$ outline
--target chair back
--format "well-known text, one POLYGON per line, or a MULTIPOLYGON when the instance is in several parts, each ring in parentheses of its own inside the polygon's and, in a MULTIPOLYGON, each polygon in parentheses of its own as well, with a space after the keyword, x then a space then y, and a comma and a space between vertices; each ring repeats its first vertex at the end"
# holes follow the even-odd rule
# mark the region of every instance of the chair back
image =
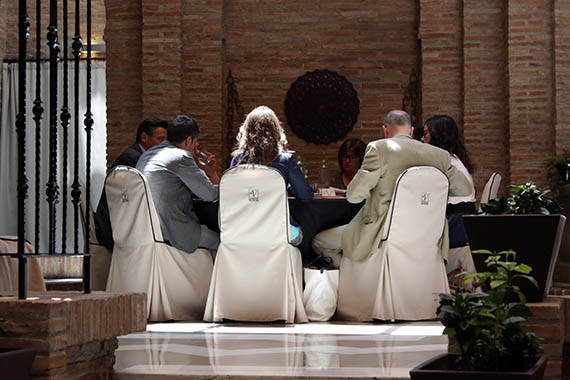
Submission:
POLYGON ((445 214, 449 190, 449 181, 446 175, 440 170, 431 166, 416 166, 404 170, 398 178, 394 190, 392 200, 383 229, 382 241, 390 240, 395 241, 400 241, 407 246, 419 248, 437 243, 442 235, 445 224, 445 214))
POLYGON ((496 199, 501 182, 502 178, 499 173, 493 172, 484 187, 481 198, 479 207, 479 211, 482 212, 481 204, 486 204, 492 199, 496 199))
POLYGON ((417 320, 435 318, 438 303, 435 294, 449 291, 442 253, 442 245, 446 222, 445 214, 449 189, 449 180, 441 170, 430 166, 417 166, 405 170, 398 178, 396 182, 390 207, 383 228, 380 244, 367 259, 360 261, 353 261, 347 258, 341 259, 337 317, 348 320, 367 321, 375 319, 386 320, 417 320))
POLYGON ((163 241, 163 238, 154 204, 151 195, 149 186, 143 174, 134 168, 126 166, 116 166, 107 176, 105 183, 105 190, 107 198, 114 242, 119 245, 128 246, 149 244, 163 241))
POLYGON ((259 165, 240 165, 226 171, 222 176, 220 183, 220 240, 210 286, 204 319, 208 321, 221 321, 225 319, 244 321, 271 321, 282 320, 289 323, 307 321, 302 298, 302 262, 299 250, 289 244, 289 215, 286 184, 281 174, 273 168, 259 165))
POLYGON ((222 176, 220 183, 220 239, 226 246, 230 246, 234 249, 258 247, 265 247, 270 252, 270 247, 288 243, 289 229, 289 213, 286 184, 281 174, 275 169, 260 165, 240 165, 226 171, 222 176))

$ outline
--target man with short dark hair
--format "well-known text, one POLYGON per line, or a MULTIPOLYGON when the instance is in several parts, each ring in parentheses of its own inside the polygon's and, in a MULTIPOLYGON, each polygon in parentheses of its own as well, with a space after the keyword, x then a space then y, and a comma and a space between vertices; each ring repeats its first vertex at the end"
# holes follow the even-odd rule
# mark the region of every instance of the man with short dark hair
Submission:
POLYGON ((208 155, 207 163, 201 163, 193 158, 192 153, 196 149, 200 128, 194 119, 185 115, 179 115, 172 120, 168 128, 167 140, 142 154, 136 168, 141 171, 148 181, 153 201, 157 211, 162 232, 165 239, 173 246, 188 253, 192 253, 198 248, 207 248, 214 254, 219 244, 219 234, 200 223, 193 209, 193 198, 196 197, 206 201, 216 201, 218 197, 218 190, 214 185, 218 184, 219 180, 216 170, 216 161, 214 155, 208 155))
MULTIPOLYGON (((161 143, 166 139, 168 122, 157 118, 146 118, 138 126, 135 143, 129 147, 119 155, 113 163, 109 171, 115 167, 121 165, 136 167, 138 161, 143 152, 161 143)), ((114 245, 108 207, 104 188, 94 217, 97 239, 99 244, 104 246, 112 251, 114 245)))
POLYGON ((123 165, 135 167, 141 154, 152 147, 161 143, 166 139, 168 122, 166 120, 162 120, 155 118, 146 118, 139 124, 136 136, 136 142, 125 150, 113 163, 111 169, 119 165, 123 165))

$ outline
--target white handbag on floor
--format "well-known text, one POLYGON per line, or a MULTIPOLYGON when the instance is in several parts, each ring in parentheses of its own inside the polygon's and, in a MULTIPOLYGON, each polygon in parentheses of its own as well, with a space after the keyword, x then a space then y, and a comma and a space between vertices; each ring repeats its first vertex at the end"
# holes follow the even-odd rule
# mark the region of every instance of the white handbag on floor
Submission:
POLYGON ((305 268, 304 271, 305 286, 303 294, 303 302, 307 316, 310 321, 328 321, 334 314, 337 308, 338 292, 339 270, 322 270, 305 268))

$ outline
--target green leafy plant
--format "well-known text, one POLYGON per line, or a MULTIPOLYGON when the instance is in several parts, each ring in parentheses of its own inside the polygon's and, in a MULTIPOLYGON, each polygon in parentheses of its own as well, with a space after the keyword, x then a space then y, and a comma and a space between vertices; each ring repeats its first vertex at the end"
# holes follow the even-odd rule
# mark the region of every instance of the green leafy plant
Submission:
POLYGON ((509 190, 514 193, 508 198, 502 197, 497 200, 490 200, 489 203, 481 205, 483 211, 488 214, 553 214, 560 213, 561 209, 557 202, 553 199, 546 196, 550 191, 540 189, 532 182, 528 182, 518 186, 509 185, 509 190))
POLYGON ((489 255, 485 262, 492 271, 477 273, 461 273, 465 276, 464 285, 484 286, 488 290, 483 293, 471 293, 462 288, 458 289, 455 294, 439 294, 440 304, 437 310, 438 316, 445 327, 444 333, 455 337, 462 352, 456 364, 459 369, 489 371, 523 371, 527 369, 525 363, 535 360, 540 351, 541 338, 524 330, 520 325, 532 315, 525 303, 526 299, 520 288, 511 282, 516 278, 522 278, 538 286, 536 280, 529 274, 532 270, 528 265, 516 263, 516 253, 511 250, 496 253, 485 250, 479 250, 472 253, 489 255))

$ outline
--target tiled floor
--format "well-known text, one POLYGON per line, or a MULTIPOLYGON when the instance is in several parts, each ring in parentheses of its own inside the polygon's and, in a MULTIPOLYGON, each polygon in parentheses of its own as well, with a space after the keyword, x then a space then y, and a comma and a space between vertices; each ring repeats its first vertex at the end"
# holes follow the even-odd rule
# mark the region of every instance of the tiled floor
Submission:
POLYGON ((440 322, 426 322, 382 324, 363 324, 334 322, 291 325, 267 324, 249 324, 169 323, 148 325, 147 332, 128 335, 120 338, 116 358, 114 379, 215 379, 296 378, 340 379, 344 378, 409 379, 409 370, 421 362, 447 350, 447 337, 442 335, 443 327, 440 322))

